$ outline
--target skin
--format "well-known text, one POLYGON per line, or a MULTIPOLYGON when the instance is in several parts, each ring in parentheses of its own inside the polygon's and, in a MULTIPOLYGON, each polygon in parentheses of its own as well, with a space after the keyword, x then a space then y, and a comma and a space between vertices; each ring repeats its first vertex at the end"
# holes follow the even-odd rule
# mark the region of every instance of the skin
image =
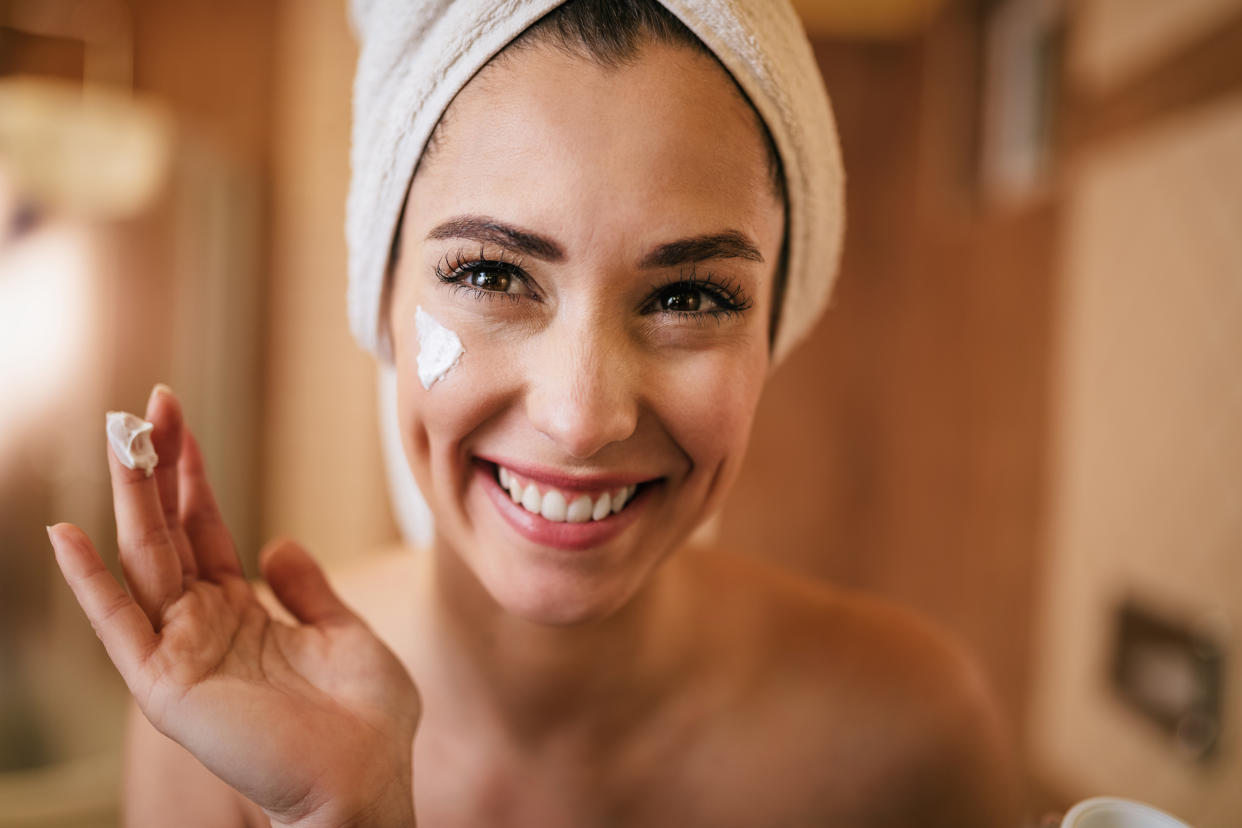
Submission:
POLYGON ((435 149, 411 185, 389 313, 398 377, 398 410, 408 463, 437 516, 437 538, 426 554, 381 556, 335 578, 340 598, 299 546, 279 541, 262 556, 271 602, 244 584, 176 399, 157 392, 149 404, 161 470, 149 481, 113 462, 113 483, 129 599, 107 574, 85 535, 64 524, 51 532, 61 568, 135 695, 127 789, 129 824, 237 825, 409 825, 444 826, 1017 825, 1013 779, 995 709, 976 668, 954 643, 908 613, 752 562, 684 544, 697 522, 718 508, 740 464, 767 369, 771 291, 784 220, 753 113, 719 65, 686 49, 648 44, 634 63, 611 71, 551 48, 526 49, 489 66, 457 96, 435 149), (480 456, 576 474, 625 473, 648 481, 627 529, 592 549, 567 551, 533 543, 500 518, 480 456), (477 275, 473 292, 453 269, 464 258, 501 259, 498 243, 435 237, 434 229, 462 215, 487 216, 555 242, 560 257, 521 256, 522 279, 477 275), (674 310, 714 300, 686 282, 691 266, 643 267, 644 257, 666 242, 728 229, 749 238, 759 256, 714 258, 693 265, 696 278, 727 284, 747 308, 723 315, 687 316, 674 310), (415 306, 459 334, 467 352, 443 380, 425 390, 416 377, 415 306), (278 602, 295 620, 282 624, 278 602))

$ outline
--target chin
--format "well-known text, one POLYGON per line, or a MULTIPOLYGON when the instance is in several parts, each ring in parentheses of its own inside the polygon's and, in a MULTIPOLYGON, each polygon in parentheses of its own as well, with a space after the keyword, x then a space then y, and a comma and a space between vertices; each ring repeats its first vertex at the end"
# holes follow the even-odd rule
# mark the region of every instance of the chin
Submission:
POLYGON ((493 603, 512 616, 534 624, 567 627, 601 622, 628 605, 655 573, 663 556, 655 550, 666 548, 666 532, 651 532, 650 525, 659 521, 651 512, 661 488, 655 485, 635 497, 632 505, 602 521, 589 524, 551 524, 514 506, 509 496, 493 483, 490 475, 477 475, 467 497, 471 525, 457 543, 450 542, 493 603))
POLYGON ((568 571, 552 563, 538 562, 522 566, 523 572, 508 571, 489 578, 485 573, 481 579, 484 587, 498 606, 508 614, 534 624, 557 627, 572 627, 604 621, 628 604, 641 585, 627 582, 616 575, 596 572, 568 571))

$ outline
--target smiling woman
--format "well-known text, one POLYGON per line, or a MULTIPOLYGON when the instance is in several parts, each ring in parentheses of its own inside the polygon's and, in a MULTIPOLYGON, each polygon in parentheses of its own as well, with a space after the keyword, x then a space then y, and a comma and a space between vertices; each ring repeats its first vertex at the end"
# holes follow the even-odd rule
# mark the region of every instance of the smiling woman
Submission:
POLYGON ((358 338, 394 366, 397 422, 406 462, 435 516, 435 538, 414 555, 368 563, 330 585, 305 552, 288 541, 267 548, 262 573, 291 620, 271 615, 244 581, 176 398, 157 388, 147 410, 159 463, 151 480, 111 455, 120 543, 132 600, 105 571, 85 535, 63 524, 51 531, 61 567, 142 710, 131 735, 130 820, 135 824, 412 825, 507 825, 1016 826, 1011 772, 992 703, 970 659, 928 624, 888 605, 685 541, 719 505, 738 471, 769 369, 806 332, 825 302, 839 244, 841 181, 829 108, 804 38, 787 4, 583 0, 486 4, 466 21, 461 4, 404 5, 374 0, 355 9, 364 42, 356 91, 355 178, 351 199, 351 312, 358 338), (426 99, 410 102, 415 124, 393 130, 392 100, 412 83, 426 99))
POLYGON ((399 392, 399 419, 410 463, 445 539, 499 604, 523 618, 562 624, 607 617, 631 600, 665 558, 719 502, 736 471, 769 362, 769 312, 784 226, 784 205, 770 187, 762 133, 749 106, 716 60, 681 46, 650 42, 627 64, 604 68, 573 52, 530 46, 484 70, 453 102, 432 156, 419 166, 406 202, 389 315, 399 392), (410 321, 419 306, 460 335, 468 352, 458 370, 429 393, 402 381, 417 353, 410 321), (633 484, 638 496, 608 520, 572 525, 543 517, 544 501, 594 500, 633 484), (496 469, 508 468, 523 486, 520 505, 500 489, 496 469))

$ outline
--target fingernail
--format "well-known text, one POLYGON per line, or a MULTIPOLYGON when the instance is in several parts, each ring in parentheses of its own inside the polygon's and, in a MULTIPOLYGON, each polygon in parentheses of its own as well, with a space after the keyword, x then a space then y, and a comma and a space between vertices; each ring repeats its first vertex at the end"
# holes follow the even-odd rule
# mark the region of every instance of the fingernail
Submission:
POLYGON ((52 525, 44 525, 50 542, 55 543, 52 535, 52 525))
POLYGON ((152 393, 152 397, 160 393, 170 396, 175 396, 175 394, 169 386, 162 382, 157 382, 153 388, 152 393))

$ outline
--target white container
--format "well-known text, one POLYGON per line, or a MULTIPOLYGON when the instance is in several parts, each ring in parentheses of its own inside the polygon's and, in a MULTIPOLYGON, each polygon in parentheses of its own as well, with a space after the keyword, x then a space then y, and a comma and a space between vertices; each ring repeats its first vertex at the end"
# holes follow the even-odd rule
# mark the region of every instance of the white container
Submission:
POLYGON ((1082 801, 1071 808, 1062 819, 1061 828, 1192 828, 1185 823, 1153 807, 1130 800, 1110 797, 1098 797, 1082 801))

